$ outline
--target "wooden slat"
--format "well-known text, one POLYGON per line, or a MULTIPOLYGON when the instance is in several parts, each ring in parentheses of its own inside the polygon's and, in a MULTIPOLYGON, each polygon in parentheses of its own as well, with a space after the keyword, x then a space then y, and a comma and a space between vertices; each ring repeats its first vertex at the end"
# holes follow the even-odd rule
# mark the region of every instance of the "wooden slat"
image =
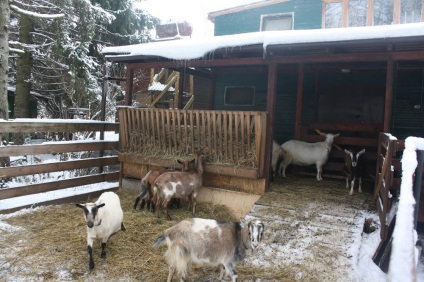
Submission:
MULTIPOLYGON (((55 205, 69 203, 85 202, 89 199, 94 199, 100 196, 103 192, 112 191, 117 191, 119 187, 120 186, 116 187, 113 187, 109 188, 99 191, 90 192, 73 196, 60 198, 60 199, 46 201, 37 203, 37 205, 50 205, 57 204, 55 205)), ((33 206, 31 205, 25 205, 11 209, 4 210, 0 210, 0 214, 12 213, 13 212, 18 211, 24 208, 29 208, 33 206)))
POLYGON ((65 122, 62 120, 56 122, 53 120, 45 121, 38 119, 34 119, 34 121, 29 121, 25 120, 25 122, 21 121, 0 121, 0 128, 2 128, 2 134, 7 133, 38 132, 70 132, 93 131, 119 131, 119 123, 88 121, 84 120, 84 123, 80 122, 65 122))
POLYGON ((0 168, 0 178, 6 178, 20 176, 25 175, 29 175, 59 171, 71 170, 85 168, 103 166, 119 164, 118 157, 116 156, 109 156, 107 157, 98 158, 92 159, 88 159, 68 161, 53 163, 42 164, 32 165, 13 167, 4 167, 0 168))
POLYGON ((229 135, 227 140, 226 138, 226 144, 229 145, 229 160, 234 161, 233 152, 233 147, 234 143, 233 136, 233 116, 232 112, 229 112, 228 115, 229 121, 228 119, 228 123, 229 135))
POLYGON ((190 123, 190 145, 191 151, 189 151, 193 154, 194 153, 195 145, 194 135, 195 131, 194 120, 194 112, 192 111, 188 111, 190 123))
POLYGON ((118 180, 119 176, 119 172, 112 172, 110 173, 106 173, 94 175, 83 176, 75 178, 62 180, 58 181, 54 181, 17 187, 6 189, 0 189, 0 200, 16 197, 34 194, 52 191, 73 187, 102 182, 109 181, 114 181, 118 180))
POLYGON ((0 157, 19 156, 25 155, 46 154, 58 153, 71 152, 92 151, 107 150, 118 150, 119 142, 117 141, 94 141, 86 142, 80 141, 82 142, 73 142, 71 143, 63 142, 63 144, 49 144, 49 143, 34 145, 20 145, 0 146, 0 157))

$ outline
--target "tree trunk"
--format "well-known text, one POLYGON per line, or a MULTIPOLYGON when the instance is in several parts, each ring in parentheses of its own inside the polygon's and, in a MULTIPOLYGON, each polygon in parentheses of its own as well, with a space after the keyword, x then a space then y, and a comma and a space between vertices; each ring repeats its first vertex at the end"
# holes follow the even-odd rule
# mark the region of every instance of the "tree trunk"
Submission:
POLYGON ((0 118, 8 120, 8 96, 7 92, 8 70, 8 59, 9 55, 8 36, 8 28, 10 13, 9 0, 1 0, 0 3, 0 118))
MULTIPOLYGON (((7 90, 8 82, 8 59, 9 55, 8 36, 8 29, 10 13, 9 0, 1 0, 0 3, 0 119, 8 120, 8 94, 7 90)), ((9 157, 5 157, 0 159, 0 166, 2 167, 10 165, 9 157)), ((0 143, 2 138, 4 138, 7 136, 0 136, 0 143)), ((3 181, 3 179, 0 180, 3 181)))
MULTIPOLYGON (((16 80, 16 85, 15 108, 14 107, 15 118, 29 118, 29 105, 31 85, 30 78, 31 80, 32 62, 32 55, 29 50, 25 50, 25 53, 19 54, 19 57, 17 61, 16 80)), ((32 20, 28 15, 21 14, 19 25, 19 42, 26 44, 33 44, 31 33, 33 30, 33 25, 32 20)), ((13 140, 15 145, 23 145, 25 137, 22 133, 14 134, 13 140)))

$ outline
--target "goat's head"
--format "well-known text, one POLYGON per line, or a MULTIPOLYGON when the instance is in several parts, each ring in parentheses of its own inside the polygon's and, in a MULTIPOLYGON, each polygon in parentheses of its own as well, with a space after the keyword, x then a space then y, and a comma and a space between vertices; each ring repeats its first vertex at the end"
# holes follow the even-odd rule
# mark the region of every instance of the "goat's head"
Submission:
POLYGON ((365 149, 363 149, 355 154, 355 153, 352 149, 351 151, 346 149, 344 150, 347 155, 350 159, 350 160, 352 167, 356 167, 359 161, 361 155, 365 153, 365 149))
POLYGON ((328 134, 325 134, 326 140, 324 140, 328 143, 331 143, 335 140, 333 139, 339 136, 338 132, 337 134, 326 133, 328 134))
POLYGON ((193 159, 188 161, 186 160, 177 160, 178 163, 181 164, 182 168, 182 171, 185 172, 189 171, 194 169, 195 159, 193 159))
MULTIPOLYGON (((258 248, 263 236, 264 226, 265 225, 261 222, 262 221, 257 219, 255 220, 250 221, 247 223, 248 235, 249 237, 246 243, 247 243, 246 247, 255 250, 258 248)), ((246 221, 242 220, 242 224, 246 223, 244 222, 246 221)))
POLYGON ((96 203, 87 203, 85 204, 76 204, 76 206, 82 209, 83 209, 83 213, 87 226, 87 227, 92 228, 95 224, 95 222, 97 226, 101 224, 101 218, 99 221, 97 217, 98 209, 105 206, 105 202, 99 205, 94 204, 96 203))

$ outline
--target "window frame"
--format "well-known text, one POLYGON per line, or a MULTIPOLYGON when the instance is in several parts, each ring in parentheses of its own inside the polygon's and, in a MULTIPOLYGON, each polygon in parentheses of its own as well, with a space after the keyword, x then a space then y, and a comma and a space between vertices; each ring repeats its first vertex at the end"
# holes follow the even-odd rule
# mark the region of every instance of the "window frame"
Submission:
POLYGON ((236 106, 247 107, 253 107, 255 104, 256 89, 255 86, 225 86, 224 97, 224 106, 228 106, 232 107, 236 106), (230 89, 235 89, 237 88, 241 88, 252 89, 253 91, 252 96, 252 100, 250 104, 241 104, 227 103, 227 90, 230 89))
POLYGON ((268 14, 264 14, 260 16, 260 32, 267 31, 263 29, 266 18, 270 18, 274 17, 276 18, 280 17, 283 18, 290 17, 291 19, 291 29, 285 29, 288 30, 293 30, 294 28, 294 12, 290 12, 286 13, 280 13, 268 14))

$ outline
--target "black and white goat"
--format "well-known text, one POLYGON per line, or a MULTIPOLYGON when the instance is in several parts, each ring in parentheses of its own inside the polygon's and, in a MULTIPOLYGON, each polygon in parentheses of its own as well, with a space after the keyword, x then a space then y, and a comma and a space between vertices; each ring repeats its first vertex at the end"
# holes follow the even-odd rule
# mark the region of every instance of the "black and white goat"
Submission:
POLYGON ((95 266, 92 255, 92 249, 93 241, 97 238, 101 239, 102 252, 101 253, 101 258, 106 258, 106 244, 109 238, 120 230, 125 231, 125 228, 123 224, 123 212, 118 195, 113 192, 103 192, 95 203, 77 204, 75 205, 83 210, 83 213, 87 227, 87 248, 89 255, 89 265, 90 271, 95 266))
POLYGON ((220 222, 211 219, 192 218, 183 220, 164 231, 164 234, 156 239, 154 246, 159 246, 166 242, 168 249, 165 254, 166 259, 169 266, 169 273, 167 281, 170 282, 176 271, 182 282, 184 281, 192 264, 201 264, 209 266, 221 266, 220 282, 224 276, 230 276, 233 282, 237 281, 236 263, 242 261, 246 255, 246 250, 251 249, 256 250, 262 239, 264 228, 264 224, 259 220, 253 220, 249 222, 242 227, 240 223, 232 222, 220 222))
POLYGON ((283 150, 283 160, 281 165, 282 173, 283 177, 287 177, 285 173, 287 167, 291 164, 302 166, 305 166, 315 164, 317 169, 317 174, 316 179, 321 182, 322 178, 322 168, 327 161, 335 138, 339 136, 339 134, 325 134, 326 139, 322 142, 309 143, 297 140, 290 140, 286 142, 281 146, 283 150))
POLYGON ((350 182, 350 191, 349 195, 353 195, 353 191, 355 183, 356 178, 360 179, 359 180, 359 185, 358 192, 362 194, 362 177, 366 176, 367 172, 366 164, 366 160, 363 155, 365 152, 365 148, 360 151, 356 152, 353 150, 344 150, 345 153, 344 172, 346 176, 346 188, 349 188, 349 180, 350 182))

